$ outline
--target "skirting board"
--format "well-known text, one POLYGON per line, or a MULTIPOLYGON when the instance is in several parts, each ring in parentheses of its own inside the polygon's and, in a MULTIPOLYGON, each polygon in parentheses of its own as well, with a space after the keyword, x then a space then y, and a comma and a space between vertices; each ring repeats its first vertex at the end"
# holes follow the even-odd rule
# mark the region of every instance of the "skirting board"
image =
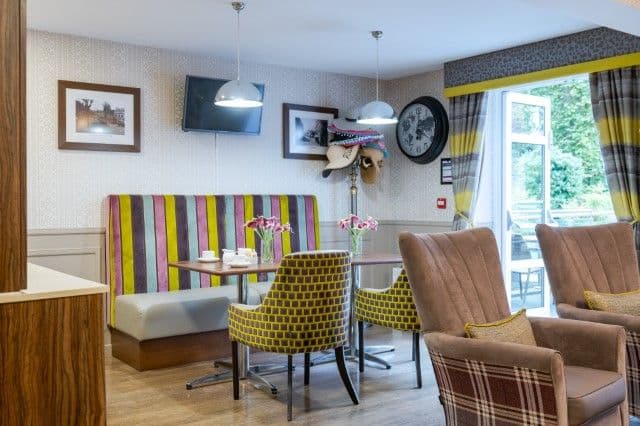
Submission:
POLYGON ((140 341, 116 329, 109 327, 111 335, 112 355, 139 371, 155 369, 186 364, 196 362, 231 357, 231 348, 227 330, 223 330, 162 338, 140 341))

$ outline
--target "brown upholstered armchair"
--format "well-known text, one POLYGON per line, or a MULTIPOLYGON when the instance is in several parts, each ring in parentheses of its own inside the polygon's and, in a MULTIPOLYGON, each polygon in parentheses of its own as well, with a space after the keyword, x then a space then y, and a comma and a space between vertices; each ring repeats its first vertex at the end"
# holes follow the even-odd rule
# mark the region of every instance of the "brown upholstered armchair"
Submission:
POLYGON ((605 225, 561 228, 538 225, 536 230, 552 291, 556 301, 559 317, 624 326, 626 330, 627 352, 627 374, 629 410, 631 415, 640 416, 640 317, 629 315, 591 310, 587 309, 583 294, 587 290, 610 293, 620 293, 640 289, 640 277, 632 227, 624 222, 605 225))
POLYGON ((628 424, 624 379, 625 359, 624 347, 625 335, 623 327, 551 318, 530 318, 537 346, 464 338, 465 322, 485 323, 506 318, 510 314, 495 237, 488 228, 429 235, 401 234, 399 239, 401 251, 434 370, 447 425, 496 424, 558 424, 562 425, 595 424, 628 424))

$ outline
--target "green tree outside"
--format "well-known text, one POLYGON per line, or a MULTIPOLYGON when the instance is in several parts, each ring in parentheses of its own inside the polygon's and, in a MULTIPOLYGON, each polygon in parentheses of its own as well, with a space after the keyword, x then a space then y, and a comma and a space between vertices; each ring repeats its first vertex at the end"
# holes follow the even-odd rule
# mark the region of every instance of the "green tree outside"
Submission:
MULTIPOLYGON (((577 78, 550 85, 534 88, 526 93, 547 98, 551 101, 551 123, 552 133, 551 160, 551 209, 586 207, 597 210, 610 209, 611 203, 605 179, 597 131, 592 113, 589 83, 586 78, 577 78)), ((527 194, 532 198, 538 197, 541 184, 541 175, 539 160, 532 155, 524 154, 517 163, 525 172, 525 186, 527 194)), ((514 120, 523 123, 530 122, 531 117, 523 115, 530 112, 514 110, 514 120)))

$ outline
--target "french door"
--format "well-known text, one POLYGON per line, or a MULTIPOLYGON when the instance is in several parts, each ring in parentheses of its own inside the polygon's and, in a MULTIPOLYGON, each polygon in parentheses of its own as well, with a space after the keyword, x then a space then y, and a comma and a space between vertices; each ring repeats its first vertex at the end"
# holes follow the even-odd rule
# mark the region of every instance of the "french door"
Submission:
POLYGON ((550 222, 550 154, 549 149, 551 138, 550 115, 550 99, 514 92, 503 92, 503 186, 502 203, 503 207, 502 230, 502 255, 503 269, 509 302, 512 312, 526 307, 528 313, 536 315, 551 315, 551 297, 538 242, 535 233, 536 224, 550 222))

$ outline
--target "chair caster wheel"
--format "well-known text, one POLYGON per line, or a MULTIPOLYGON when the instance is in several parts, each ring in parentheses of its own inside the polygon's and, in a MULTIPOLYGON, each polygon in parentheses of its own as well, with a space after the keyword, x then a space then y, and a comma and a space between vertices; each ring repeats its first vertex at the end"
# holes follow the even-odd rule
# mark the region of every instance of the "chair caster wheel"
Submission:
POLYGON ((391 369, 391 365, 387 365, 386 368, 387 370, 391 369))
POLYGON ((190 384, 186 384, 186 390, 191 390, 193 389, 191 385, 190 384))
POLYGON ((276 388, 272 388, 271 391, 272 395, 276 395, 278 394, 278 390, 276 388))

